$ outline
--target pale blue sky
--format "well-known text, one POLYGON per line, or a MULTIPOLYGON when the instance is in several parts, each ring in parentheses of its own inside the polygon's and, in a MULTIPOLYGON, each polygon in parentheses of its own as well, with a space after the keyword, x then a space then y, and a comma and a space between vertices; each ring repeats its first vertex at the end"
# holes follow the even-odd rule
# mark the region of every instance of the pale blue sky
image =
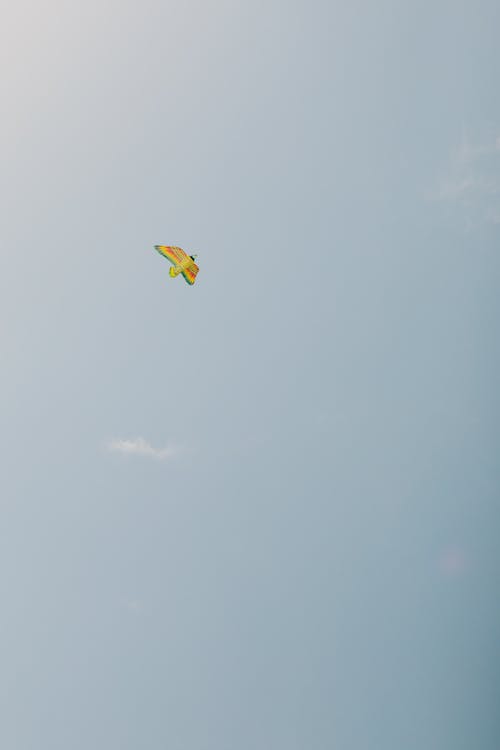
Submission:
POLYGON ((1 370, 0 747, 18 750, 497 750, 499 735, 499 461, 500 101, 498 96, 500 7, 497 2, 261 3, 68 2, 24 0, 1 11, 0 189, 2 196, 0 299, 1 370), (194 288, 168 277, 168 264, 152 249, 156 243, 177 244, 199 255, 200 274, 194 288))

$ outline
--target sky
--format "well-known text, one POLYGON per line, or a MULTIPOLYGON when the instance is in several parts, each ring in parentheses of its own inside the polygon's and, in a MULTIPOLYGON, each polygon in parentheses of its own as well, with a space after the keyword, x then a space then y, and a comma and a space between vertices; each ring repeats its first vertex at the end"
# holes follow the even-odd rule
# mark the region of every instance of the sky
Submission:
POLYGON ((499 467, 500 173, 500 7, 497 2, 302 1, 206 2, 20 0, 0 10, 0 190, 3 211, 0 226, 0 746, 17 750, 423 750, 497 750, 500 733, 499 467), (197 253, 200 272, 193 288, 168 275, 168 262, 155 253, 154 244, 173 244, 197 253))

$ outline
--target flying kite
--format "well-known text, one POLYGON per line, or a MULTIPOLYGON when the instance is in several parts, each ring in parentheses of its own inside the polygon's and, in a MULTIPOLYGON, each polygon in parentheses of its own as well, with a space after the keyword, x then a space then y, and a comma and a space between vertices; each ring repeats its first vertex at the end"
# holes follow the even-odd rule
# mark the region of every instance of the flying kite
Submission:
POLYGON ((174 278, 182 273, 186 282, 191 285, 194 284, 199 268, 195 262, 196 255, 187 255, 180 247, 156 245, 155 249, 172 263, 169 272, 170 276, 174 278))

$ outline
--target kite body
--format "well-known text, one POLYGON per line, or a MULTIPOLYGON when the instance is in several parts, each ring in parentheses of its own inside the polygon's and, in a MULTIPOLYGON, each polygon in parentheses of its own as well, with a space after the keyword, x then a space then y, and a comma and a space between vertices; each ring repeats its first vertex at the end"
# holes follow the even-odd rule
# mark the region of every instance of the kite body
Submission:
POLYGON ((192 256, 185 253, 180 247, 156 245, 155 249, 173 264, 169 271, 170 276, 174 278, 181 273, 188 284, 193 285, 199 270, 199 268, 194 261, 192 256))

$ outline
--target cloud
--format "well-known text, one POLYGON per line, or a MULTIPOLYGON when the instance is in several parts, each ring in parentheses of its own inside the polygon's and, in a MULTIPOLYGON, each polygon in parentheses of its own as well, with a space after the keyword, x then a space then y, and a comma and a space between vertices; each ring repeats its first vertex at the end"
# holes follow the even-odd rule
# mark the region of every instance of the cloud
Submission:
POLYGON ((439 567, 442 574, 447 577, 453 577, 461 575, 464 571, 466 567, 466 562, 465 555, 462 549, 454 547, 450 547, 442 550, 439 560, 439 567))
POLYGON ((463 135, 461 143, 451 152, 446 169, 431 194, 432 199, 460 210, 468 226, 483 224, 500 224, 500 135, 482 142, 473 144, 463 135))
POLYGON ((112 439, 107 444, 107 449, 112 452, 128 455, 144 456, 153 458, 157 460, 165 460, 170 459, 178 454, 178 447, 172 445, 168 445, 163 448, 155 448, 142 437, 138 437, 134 439, 112 439))

